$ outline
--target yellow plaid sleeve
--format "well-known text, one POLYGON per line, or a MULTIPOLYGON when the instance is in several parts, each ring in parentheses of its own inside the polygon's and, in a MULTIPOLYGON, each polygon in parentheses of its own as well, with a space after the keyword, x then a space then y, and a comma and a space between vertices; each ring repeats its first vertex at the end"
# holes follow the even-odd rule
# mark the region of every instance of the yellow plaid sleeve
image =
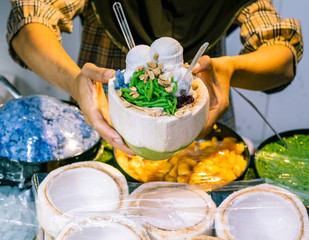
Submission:
POLYGON ((294 70, 298 62, 302 58, 303 52, 303 40, 300 22, 296 19, 288 18, 290 19, 282 19, 279 15, 274 5, 271 0, 257 0, 242 11, 237 20, 241 27, 241 39, 243 46, 240 53, 248 53, 256 50, 262 47, 274 44, 281 44, 289 47, 293 54, 294 58, 294 70))
POLYGON ((83 6, 85 0, 11 0, 12 8, 8 18, 7 27, 7 41, 9 45, 9 52, 13 59, 19 64, 24 67, 27 67, 15 52, 11 46, 11 41, 16 35, 22 27, 30 23, 39 23, 44 25, 50 28, 54 32, 60 42, 61 40, 61 31, 72 32, 73 28, 73 20, 74 16, 78 15, 82 10, 83 6))

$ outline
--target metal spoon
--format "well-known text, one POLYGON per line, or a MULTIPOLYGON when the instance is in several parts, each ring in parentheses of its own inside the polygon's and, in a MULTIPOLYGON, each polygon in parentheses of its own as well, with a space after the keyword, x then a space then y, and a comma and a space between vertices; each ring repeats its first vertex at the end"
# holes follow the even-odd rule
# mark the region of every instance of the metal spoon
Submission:
POLYGON ((119 24, 125 39, 128 46, 129 50, 136 46, 135 45, 131 32, 126 19, 122 6, 120 2, 115 2, 113 5, 113 9, 119 24))
MULTIPOLYGON (((207 48, 209 44, 209 42, 204 42, 206 43, 203 43, 197 52, 192 61, 183 78, 186 79, 187 79, 192 72, 195 66, 200 58, 207 48)), ((181 91, 180 89, 180 94, 183 95, 187 94, 189 90, 190 89, 182 89, 181 91)))
POLYGON ((232 89, 239 94, 243 99, 249 103, 249 105, 251 105, 253 109, 257 112, 264 121, 270 128, 278 138, 286 149, 287 147, 287 146, 283 139, 281 137, 278 133, 271 125, 262 114, 253 103, 240 92, 234 88, 232 89))

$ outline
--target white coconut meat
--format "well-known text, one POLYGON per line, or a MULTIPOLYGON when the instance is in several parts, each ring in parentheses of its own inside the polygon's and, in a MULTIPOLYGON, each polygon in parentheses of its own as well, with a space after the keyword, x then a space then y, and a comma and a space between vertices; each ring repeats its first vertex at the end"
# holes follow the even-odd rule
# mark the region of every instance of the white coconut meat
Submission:
POLYGON ((205 233, 210 234, 212 228, 216 206, 208 194, 196 186, 192 185, 161 182, 155 182, 151 183, 146 183, 137 188, 130 196, 130 200, 128 201, 127 212, 128 214, 145 227, 151 239, 167 239, 171 240, 176 239, 186 239, 190 237, 200 235, 205 233))
POLYGON ((254 187, 249 187, 239 191, 235 192, 225 199, 218 208, 215 219, 215 227, 217 236, 224 239, 239 240, 246 240, 250 239, 261 240, 309 240, 308 217, 306 209, 300 200, 296 196, 284 189, 267 184, 262 184, 254 187))
POLYGON ((43 230, 53 237, 55 237, 62 227, 70 221, 74 216, 86 214, 95 211, 114 211, 122 208, 125 200, 128 195, 128 187, 125 177, 115 168, 109 165, 103 163, 91 161, 80 162, 65 166, 57 169, 48 174, 44 180, 40 185, 38 189, 37 214, 39 223, 43 230))
POLYGON ((105 239, 116 240, 120 239, 133 240, 150 240, 145 230, 142 226, 127 218, 121 215, 113 214, 102 214, 100 215, 89 216, 86 218, 75 218, 63 228, 55 240, 92 240, 105 239))
MULTIPOLYGON (((191 105, 178 110, 179 112, 172 116, 154 114, 158 109, 154 109, 152 112, 150 108, 139 108, 129 103, 122 98, 118 96, 114 88, 114 79, 109 80, 109 109, 110 117, 114 127, 135 152, 139 155, 147 159, 154 159, 149 152, 162 153, 169 153, 177 151, 191 144, 196 138, 204 127, 208 120, 209 108, 209 96, 208 91, 202 80, 196 78, 193 82, 194 89, 193 92, 194 101, 191 105), (140 152, 136 152, 134 148, 139 148, 140 152), (177 114, 181 112, 181 116, 177 114)), ((170 156, 166 155, 162 158, 156 158, 159 159, 164 159, 170 156)))

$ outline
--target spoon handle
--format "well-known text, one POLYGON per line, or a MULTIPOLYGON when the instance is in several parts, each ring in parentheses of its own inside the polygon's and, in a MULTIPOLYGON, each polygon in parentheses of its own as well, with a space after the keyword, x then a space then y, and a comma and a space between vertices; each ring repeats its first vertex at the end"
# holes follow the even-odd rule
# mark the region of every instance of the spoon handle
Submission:
POLYGON ((204 44, 203 43, 194 57, 188 69, 187 70, 186 75, 191 74, 195 66, 200 58, 207 48, 209 44, 210 43, 206 42, 204 44))
POLYGON ((135 45, 130 29, 125 16, 122 6, 120 2, 115 2, 113 5, 113 9, 119 24, 125 39, 128 46, 129 50, 136 46, 135 45))
MULTIPOLYGON (((183 79, 188 79, 190 74, 192 74, 192 72, 195 66, 199 59, 205 51, 210 43, 206 42, 204 43, 203 43, 195 55, 189 67, 183 77, 183 79)), ((186 95, 188 93, 190 89, 182 89, 180 92, 181 95, 186 95)))

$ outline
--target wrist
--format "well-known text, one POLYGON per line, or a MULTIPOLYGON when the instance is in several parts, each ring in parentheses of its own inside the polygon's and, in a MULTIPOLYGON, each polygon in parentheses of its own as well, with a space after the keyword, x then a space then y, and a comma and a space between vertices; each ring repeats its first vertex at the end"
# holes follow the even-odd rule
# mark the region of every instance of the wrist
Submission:
POLYGON ((232 76, 233 76, 235 69, 235 65, 233 59, 233 57, 227 56, 222 56, 224 57, 212 58, 213 68, 215 73, 219 78, 219 76, 229 83, 227 84, 230 85, 232 76))
POLYGON ((79 67, 78 69, 72 70, 72 72, 70 74, 70 80, 66 82, 67 86, 66 87, 67 90, 66 91, 74 100, 78 101, 79 91, 79 86, 81 85, 82 77, 81 69, 79 67))

